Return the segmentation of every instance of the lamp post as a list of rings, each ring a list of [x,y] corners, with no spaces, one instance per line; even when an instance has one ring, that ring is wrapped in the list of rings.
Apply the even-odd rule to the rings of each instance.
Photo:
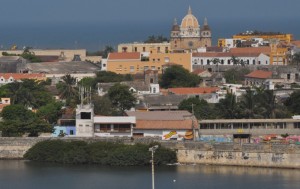
[[[151,151],[152,159],[151,158],[152,172],[152,189],[155,189],[154,174],[154,154],[156,150],[157,150],[159,146],[157,145],[154,146],[150,148],[149,147],[149,151]]]

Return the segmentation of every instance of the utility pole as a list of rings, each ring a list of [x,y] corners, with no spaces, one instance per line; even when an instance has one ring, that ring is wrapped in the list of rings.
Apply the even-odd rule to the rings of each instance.
[[[155,189],[154,173],[154,154],[156,150],[157,150],[159,146],[157,145],[154,146],[150,148],[149,147],[149,151],[151,151],[151,155],[152,159],[151,158],[152,172],[152,189]]]

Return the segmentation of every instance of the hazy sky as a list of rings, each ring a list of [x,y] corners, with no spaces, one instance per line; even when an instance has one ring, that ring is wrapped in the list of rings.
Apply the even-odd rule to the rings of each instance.
[[[0,0],[0,23],[5,24],[22,24],[41,22],[47,23],[58,22],[73,22],[78,23],[85,22],[106,23],[104,22],[137,21],[153,22],[160,21],[169,21],[176,17],[180,20],[186,13],[189,5],[191,5],[194,15],[199,18],[207,17],[209,21],[213,20],[258,19],[273,20],[280,19],[284,19],[300,20],[300,0]]]

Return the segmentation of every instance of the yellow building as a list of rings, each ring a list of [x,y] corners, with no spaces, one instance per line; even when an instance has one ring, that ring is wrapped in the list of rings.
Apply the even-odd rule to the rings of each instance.
[[[283,41],[289,43],[293,40],[293,36],[292,34],[288,34],[272,33],[258,32],[255,32],[251,33],[241,34],[233,35],[233,39],[248,40],[250,40],[254,38],[261,38],[268,41],[274,39],[278,40],[279,41]]]
[[[141,73],[149,69],[153,70],[157,70],[161,75],[163,66],[167,64],[175,64],[182,65],[186,69],[190,71],[192,70],[191,65],[191,53],[158,53],[155,51],[151,52],[148,57],[142,57],[141,53],[137,52],[127,53],[110,53],[107,60],[107,71],[111,71],[120,74],[132,74]]]
[[[139,53],[146,52],[151,52],[154,48],[157,52],[168,53],[170,50],[170,43],[166,42],[162,42],[164,43],[129,43],[119,44],[118,47],[118,52],[141,52]]]

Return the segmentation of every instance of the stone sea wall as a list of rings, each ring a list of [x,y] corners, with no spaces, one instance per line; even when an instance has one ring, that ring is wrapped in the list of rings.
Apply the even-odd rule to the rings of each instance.
[[[179,163],[198,164],[225,165],[247,166],[268,167],[293,168],[300,168],[300,145],[290,144],[242,144],[224,143],[214,144],[199,142],[190,142],[164,141],[154,140],[150,138],[143,138],[132,140],[129,138],[54,138],[8,138],[0,137],[0,159],[22,159],[26,151],[38,142],[46,140],[83,140],[87,142],[103,141],[114,142],[121,142],[127,144],[140,143],[144,143],[148,144],[154,141],[158,141],[161,142],[162,146],[176,150]]]

